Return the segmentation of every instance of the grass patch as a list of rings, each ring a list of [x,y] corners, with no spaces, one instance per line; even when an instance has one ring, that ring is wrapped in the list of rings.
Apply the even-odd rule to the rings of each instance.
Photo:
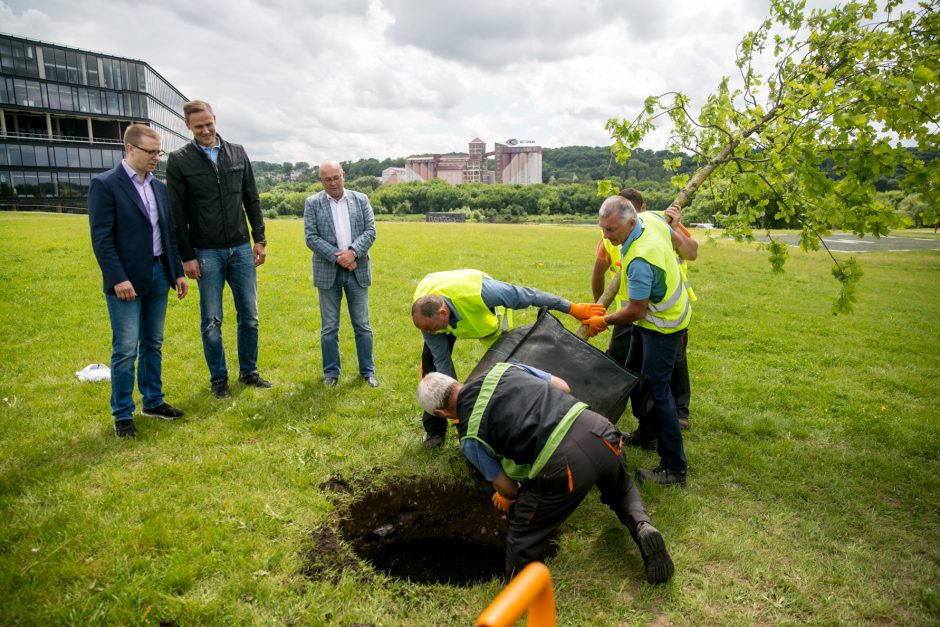
[[[441,452],[425,452],[415,394],[421,338],[409,321],[410,297],[419,277],[430,271],[474,266],[499,278],[586,301],[598,229],[581,226],[380,223],[373,256],[372,318],[380,389],[369,389],[358,378],[351,330],[344,316],[341,336],[344,375],[335,390],[320,387],[319,312],[300,220],[270,221],[268,263],[259,271],[260,371],[276,385],[266,392],[233,384],[232,400],[212,400],[198,332],[198,293],[168,307],[163,380],[168,401],[188,412],[179,424],[139,417],[136,442],[117,441],[112,434],[107,385],[79,384],[73,373],[88,364],[109,362],[110,330],[85,217],[1,214],[0,276],[9,293],[0,304],[0,416],[0,622],[7,624],[311,624],[469,624],[501,588],[495,581],[461,590],[347,573],[334,583],[311,581],[301,574],[310,534],[334,516],[334,498],[317,487],[333,476],[382,482],[401,475],[458,475],[466,472],[452,438]],[[853,316],[828,315],[837,290],[825,253],[793,253],[784,276],[771,275],[765,252],[726,240],[709,240],[690,273],[699,297],[690,331],[689,360],[693,389],[691,428],[686,437],[691,486],[684,492],[643,488],[654,522],[664,532],[676,563],[676,579],[666,587],[644,584],[640,557],[612,514],[592,495],[569,521],[551,567],[562,625],[816,623],[936,624],[940,619],[940,498],[940,381],[940,290],[940,253],[869,253],[859,258],[865,273]],[[457,370],[465,375],[483,352],[476,342],[457,343]],[[224,332],[230,370],[235,371],[234,311],[227,295]],[[631,450],[630,468],[655,463],[655,454]]]

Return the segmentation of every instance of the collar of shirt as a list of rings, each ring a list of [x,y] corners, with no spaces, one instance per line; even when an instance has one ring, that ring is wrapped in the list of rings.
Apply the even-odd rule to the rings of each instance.
[[[207,147],[200,144],[193,138],[193,144],[207,155],[212,163],[216,164],[218,159],[218,155],[220,151],[221,145],[221,141],[217,136],[217,141],[215,146]]]
[[[633,230],[621,247],[621,255],[625,256],[630,246],[641,234],[643,230],[643,225],[642,221],[638,218],[635,226]]]
[[[337,199],[328,193],[327,192],[327,196],[331,203],[336,204],[345,200],[347,195],[345,188],[343,188],[341,196]]]
[[[135,185],[142,186],[147,185],[153,180],[153,174],[149,172],[141,179],[135,170],[123,159],[121,163],[126,173]]]

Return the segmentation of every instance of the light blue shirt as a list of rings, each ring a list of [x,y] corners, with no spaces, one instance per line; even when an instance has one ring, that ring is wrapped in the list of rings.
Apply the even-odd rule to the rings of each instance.
[[[157,203],[152,186],[153,174],[148,172],[146,176],[141,180],[139,176],[130,165],[127,164],[126,160],[122,160],[122,166],[134,185],[148,214],[152,227],[152,252],[154,257],[162,255],[164,250],[161,233],[158,224],[159,218],[157,210]]]
[[[665,295],[666,289],[665,275],[662,269],[650,264],[644,259],[638,257],[632,261],[627,268],[628,289],[629,299],[638,301],[648,299],[653,302],[660,302]],[[638,218],[635,227],[621,247],[621,256],[625,256],[630,246],[643,232],[643,223]],[[656,214],[649,214],[658,217]]]
[[[501,462],[480,442],[473,439],[467,438],[460,441],[460,447],[464,456],[474,467],[478,469],[487,481],[494,481],[502,470]],[[549,373],[528,365],[512,362],[516,366],[549,383],[552,377]]]
[[[220,150],[221,144],[218,138],[216,145],[212,147],[206,147],[200,144],[194,139],[193,144],[195,145],[206,154],[214,166],[218,166],[218,157]]]

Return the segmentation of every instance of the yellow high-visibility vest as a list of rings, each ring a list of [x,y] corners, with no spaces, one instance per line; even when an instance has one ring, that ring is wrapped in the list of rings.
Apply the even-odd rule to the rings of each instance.
[[[691,300],[683,282],[679,264],[675,262],[676,255],[673,248],[669,226],[659,217],[641,213],[636,216],[642,223],[644,228],[640,236],[631,243],[622,262],[624,270],[621,274],[621,292],[627,293],[627,274],[626,270],[634,259],[641,258],[663,271],[666,282],[666,291],[662,301],[654,303],[650,299],[645,317],[635,322],[639,326],[666,334],[680,331],[688,327],[691,317]]]
[[[503,331],[509,330],[512,326],[511,310],[497,306],[494,313],[484,302],[481,296],[483,278],[489,276],[479,270],[465,269],[464,270],[446,271],[428,274],[420,281],[414,293],[413,300],[429,294],[438,295],[448,299],[456,310],[459,319],[454,327],[449,325],[437,333],[449,333],[458,338],[479,339],[488,344],[496,340]]]

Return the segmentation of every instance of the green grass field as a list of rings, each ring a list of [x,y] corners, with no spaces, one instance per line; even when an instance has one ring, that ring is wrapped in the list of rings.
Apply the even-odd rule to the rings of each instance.
[[[7,292],[0,310],[0,624],[468,625],[502,587],[495,581],[468,588],[411,584],[383,576],[342,575],[338,583],[308,580],[301,573],[311,530],[330,522],[337,506],[317,486],[332,476],[381,482],[401,476],[455,475],[466,472],[452,438],[441,452],[425,452],[415,396],[421,336],[409,323],[410,296],[418,279],[429,271],[473,266],[509,282],[533,285],[575,300],[587,300],[597,228],[581,226],[379,223],[371,303],[380,389],[368,389],[358,379],[348,317],[343,319],[344,376],[335,390],[320,386],[319,314],[300,220],[269,221],[268,263],[260,269],[261,373],[276,385],[266,392],[233,384],[232,400],[211,400],[198,330],[198,293],[169,305],[164,352],[164,386],[168,401],[188,412],[177,424],[139,417],[136,441],[118,441],[113,434],[106,384],[80,384],[73,374],[89,363],[109,363],[110,329],[85,217],[0,213],[0,276]],[[645,584],[639,554],[613,514],[592,495],[565,525],[559,555],[550,562],[561,625],[940,624],[940,252],[867,254],[858,258],[864,270],[855,314],[835,318],[828,313],[837,291],[826,255],[793,253],[784,276],[771,275],[765,253],[745,244],[704,240],[690,275],[698,293],[688,351],[693,387],[691,430],[685,434],[691,474],[689,490],[642,489],[655,525],[664,533],[676,564],[676,577],[665,587]],[[457,343],[458,372],[465,375],[482,353],[475,342]],[[225,330],[230,370],[236,371],[233,310],[228,295]],[[630,469],[656,463],[655,453],[630,451]],[[592,341],[606,347],[606,334]]]

